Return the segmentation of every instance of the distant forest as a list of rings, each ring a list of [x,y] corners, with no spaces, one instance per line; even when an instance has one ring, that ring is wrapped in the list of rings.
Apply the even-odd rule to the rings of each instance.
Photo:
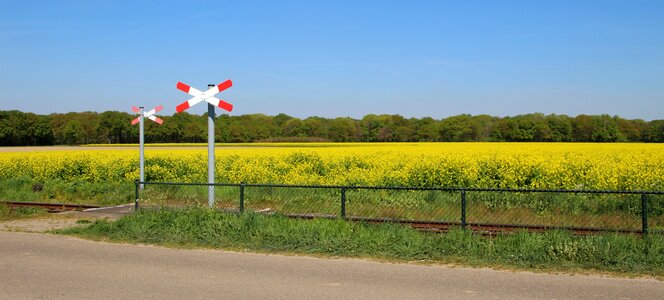
[[[664,120],[645,121],[624,119],[618,116],[600,115],[580,115],[573,117],[562,115],[535,113],[506,117],[497,117],[486,115],[458,115],[438,120],[429,117],[419,118],[405,118],[399,115],[367,115],[360,119],[341,117],[332,119],[317,117],[299,119],[283,114],[273,116],[254,114],[237,116],[221,115],[217,118],[216,142],[301,141],[368,142],[432,142],[491,141],[526,142],[664,142]],[[0,146],[64,145],[138,143],[138,126],[131,126],[130,122],[136,115],[118,111],[94,112],[74,112],[63,114],[40,115],[12,110],[0,112]],[[165,124],[159,125],[146,120],[146,143],[207,142],[207,115],[193,115],[185,112],[163,117]]]

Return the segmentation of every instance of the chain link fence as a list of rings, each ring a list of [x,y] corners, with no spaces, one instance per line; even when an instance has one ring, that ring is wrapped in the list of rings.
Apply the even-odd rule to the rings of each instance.
[[[457,188],[389,187],[355,186],[318,186],[270,184],[224,184],[157,182],[135,182],[136,207],[207,207],[209,203],[208,186],[214,186],[214,208],[235,212],[253,211],[260,213],[276,213],[292,217],[307,218],[341,218],[371,222],[399,222],[422,228],[443,230],[458,226],[483,231],[498,231],[524,229],[535,231],[554,229],[567,229],[578,233],[611,232],[638,233],[664,233],[664,191],[542,190]]]

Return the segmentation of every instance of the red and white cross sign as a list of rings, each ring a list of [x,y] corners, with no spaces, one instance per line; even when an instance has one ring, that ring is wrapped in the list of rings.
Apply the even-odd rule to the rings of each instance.
[[[144,117],[149,119],[159,124],[163,124],[163,120],[153,115],[156,113],[162,110],[164,106],[160,105],[156,107],[149,111],[144,111],[143,114]],[[134,125],[140,122],[140,116],[132,120],[131,124]],[[132,106],[132,111],[137,112],[135,113],[140,113],[140,109],[136,106]]]
[[[177,82],[176,88],[194,97],[182,103],[176,107],[176,112],[181,112],[193,106],[202,101],[205,101],[213,105],[230,112],[233,108],[233,105],[215,97],[215,94],[219,93],[231,87],[232,85],[232,80],[227,80],[211,88],[204,92],[191,87],[188,85],[181,82]]]

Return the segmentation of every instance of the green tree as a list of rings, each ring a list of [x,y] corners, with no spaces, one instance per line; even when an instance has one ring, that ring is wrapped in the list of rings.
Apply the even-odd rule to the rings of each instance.
[[[329,125],[326,119],[313,116],[315,117],[310,117],[302,121],[304,127],[306,131],[307,136],[310,137],[328,138],[329,134]]]
[[[417,141],[493,141],[614,142],[629,141],[664,142],[664,120],[645,121],[624,119],[617,116],[599,115],[579,115],[573,118],[565,115],[535,113],[502,118],[485,115],[472,116],[467,114],[454,116],[438,121],[430,117],[407,119],[399,115],[381,115],[369,114],[358,120],[350,118],[330,118],[312,117],[302,120],[283,114],[272,116],[261,114],[234,116],[224,114],[217,117],[215,141],[230,142],[249,142],[281,137],[318,137],[335,141],[366,141],[370,142]],[[61,114],[39,115],[17,111],[0,111],[0,146],[99,143],[125,143],[138,141],[138,126],[130,126],[130,122],[135,116],[123,112],[109,111],[99,114],[95,112],[76,112]],[[207,119],[205,114],[198,116],[184,112],[161,117],[165,121],[163,127],[151,122],[146,122],[146,142],[203,142],[207,140]]]
[[[12,111],[0,111],[0,145],[5,146],[12,146],[14,142],[13,140],[15,133],[15,128],[11,121],[10,116],[12,113]]]
[[[62,133],[64,143],[70,145],[75,145],[82,144],[84,139],[83,128],[79,121],[75,120],[67,122],[63,128]]]
[[[284,134],[284,126],[286,122],[294,118],[290,116],[283,113],[281,113],[273,117],[273,122],[275,126],[279,129],[278,136],[283,136]]]
[[[639,141],[643,141],[643,133],[647,124],[644,121],[639,119],[635,120],[627,120],[616,116],[614,118],[617,124],[618,129],[624,138],[628,141],[636,142]]]
[[[594,124],[591,116],[581,114],[575,117],[572,123],[573,127],[573,137],[574,141],[579,142],[587,142],[592,141],[592,137],[594,129]]]
[[[133,118],[127,113],[116,111],[107,111],[99,114],[96,126],[96,131],[97,135],[109,144],[120,143],[129,143],[131,136],[131,121]]]
[[[413,119],[407,119],[400,115],[392,115],[392,123],[394,127],[393,141],[404,142],[411,142],[416,141],[416,119],[412,118]]]
[[[498,124],[498,130],[495,132],[501,136],[497,136],[500,140],[518,142],[533,141],[535,137],[535,125],[531,117],[523,115],[519,115],[514,117],[506,117],[500,120]]]
[[[53,135],[53,131],[50,122],[50,116],[38,116],[36,121],[34,125],[34,136],[33,134],[34,141],[33,145],[53,145],[54,139]]]
[[[591,118],[592,122],[592,128],[591,141],[596,142],[613,142],[624,141],[625,139],[621,132],[619,131],[618,126],[615,119],[607,115],[602,115],[600,116],[594,116]]]
[[[484,115],[473,116],[472,118],[473,136],[475,141],[487,141],[491,140],[492,135],[496,125],[498,118],[483,114]]]
[[[573,140],[573,128],[571,119],[565,115],[559,115],[551,114],[544,117],[547,123],[551,133],[551,137],[550,141],[557,142],[569,142]]]
[[[383,142],[396,141],[397,123],[395,123],[395,117],[391,115],[378,115],[371,114],[364,116],[360,122],[360,140],[372,142],[378,141]],[[401,122],[404,117],[396,116],[397,122]]]
[[[439,122],[430,117],[425,117],[415,121],[415,135],[414,139],[419,142],[432,142],[440,140],[439,129]]]
[[[664,120],[653,120],[647,124],[644,128],[642,135],[643,141],[648,142],[664,142]]]
[[[356,121],[350,118],[334,118],[330,123],[328,138],[336,142],[348,142],[355,141],[359,139],[359,131],[357,127]]]
[[[453,116],[442,120],[440,124],[440,136],[442,141],[449,142],[455,142],[468,141],[473,140],[474,132],[472,123],[473,123],[471,116],[467,114],[463,114],[461,115]]]
[[[303,137],[307,135],[307,130],[303,123],[300,119],[296,118],[291,118],[283,124],[283,132],[285,136],[292,137]]]

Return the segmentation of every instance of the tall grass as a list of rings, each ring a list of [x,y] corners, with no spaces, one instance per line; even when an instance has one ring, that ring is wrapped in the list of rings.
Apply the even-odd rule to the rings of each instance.
[[[68,181],[59,179],[52,179],[40,181],[25,177],[15,178],[0,180],[0,201],[42,202],[63,203],[78,203],[87,204],[110,205],[122,204],[134,201],[134,184],[131,182],[102,182],[96,183],[79,180]]]
[[[424,233],[395,224],[375,225],[349,222],[342,220],[296,220],[278,216],[267,216],[253,213],[231,214],[208,209],[194,208],[182,210],[165,209],[157,210],[145,210],[116,221],[98,221],[89,226],[62,230],[61,233],[96,239],[184,247],[203,247],[227,249],[248,249],[253,251],[316,254],[350,257],[369,257],[383,259],[467,264],[481,266],[504,266],[528,269],[574,270],[587,269],[634,274],[664,276],[664,237],[652,236],[645,239],[635,236],[609,234],[589,236],[574,236],[564,231],[552,231],[541,234],[522,232],[510,235],[487,238],[468,231],[454,230],[445,234]]]
[[[641,219],[641,195],[538,193],[475,192],[467,192],[467,221],[473,223],[491,223],[554,226],[596,227],[605,229],[640,230],[642,226]],[[461,193],[456,191],[372,190],[348,188],[346,192],[345,212],[347,216],[377,218],[435,221],[460,221],[461,213]],[[341,192],[339,188],[322,188],[266,187],[246,186],[244,190],[244,209],[258,211],[268,210],[286,214],[340,215],[341,211]],[[207,185],[169,185],[147,184],[140,196],[140,206],[207,206]],[[240,189],[236,186],[217,186],[215,196],[217,208],[224,209],[239,209]],[[648,218],[652,230],[661,230],[664,223],[664,197],[650,194],[648,208]]]
[[[46,209],[37,207],[19,207],[12,209],[8,206],[3,203],[0,203],[0,221],[19,219],[46,215],[48,213]]]

